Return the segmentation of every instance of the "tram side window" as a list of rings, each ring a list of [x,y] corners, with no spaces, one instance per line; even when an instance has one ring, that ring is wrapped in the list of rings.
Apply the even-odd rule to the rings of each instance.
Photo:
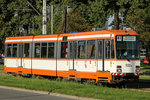
[[[12,55],[13,48],[12,44],[7,44],[7,57],[11,57]]]
[[[68,42],[62,42],[61,45],[61,58],[68,58]]]
[[[87,58],[89,58],[94,59],[95,57],[95,53],[96,49],[95,44],[95,40],[88,40],[87,43]]]
[[[106,40],[105,43],[105,59],[110,59],[110,51],[111,53],[110,49],[111,51],[110,46],[110,40]]]
[[[54,58],[54,46],[55,48],[54,44],[55,43],[48,43],[48,58]]]
[[[70,41],[70,59],[76,58],[76,57],[77,49],[76,51],[77,46],[77,42],[72,41],[71,43]]]
[[[29,57],[30,49],[30,44],[29,43],[25,43],[24,46],[24,53],[23,57]]]
[[[111,58],[114,58],[114,40],[111,40]]]
[[[17,49],[17,44],[13,44],[13,51],[12,49],[13,53],[12,51],[12,57],[17,57],[18,50]]]
[[[102,59],[103,53],[103,46],[102,41],[98,41],[98,58],[101,59]]]
[[[47,58],[47,43],[41,43],[41,58]]]
[[[86,41],[79,41],[78,44],[78,58],[84,59],[86,56]]]
[[[40,43],[35,43],[35,52],[34,56],[37,58],[40,58],[40,54],[41,50],[40,47]]]
[[[74,52],[73,42],[70,42],[69,46],[70,44],[70,59],[73,59],[74,58],[74,54],[73,50]]]

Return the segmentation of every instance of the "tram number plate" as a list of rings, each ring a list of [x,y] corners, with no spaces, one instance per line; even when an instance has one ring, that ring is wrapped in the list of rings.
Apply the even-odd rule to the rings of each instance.
[[[126,67],[132,67],[132,65],[130,64],[126,64]]]

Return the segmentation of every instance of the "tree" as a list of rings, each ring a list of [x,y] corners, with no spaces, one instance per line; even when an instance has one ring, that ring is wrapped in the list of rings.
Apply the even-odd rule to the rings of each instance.
[[[120,20],[119,18],[119,14],[122,14],[124,19],[123,20],[125,24],[133,29],[139,33],[140,33],[140,37],[143,39],[145,44],[149,43],[150,38],[145,38],[145,36],[149,36],[149,9],[150,1],[148,0],[47,0],[47,5],[51,6],[49,5],[53,4],[54,6],[54,34],[59,33],[63,33],[63,26],[67,26],[67,31],[67,32],[74,31],[90,31],[92,27],[97,28],[104,28],[106,22],[109,16],[114,15],[115,19],[114,20],[114,29],[119,29]],[[37,35],[42,33],[42,0],[0,0],[0,29],[1,31],[0,36],[0,40],[1,40],[0,44],[3,44],[6,37],[9,36],[15,36],[20,35],[19,28],[22,25],[28,26],[32,27],[31,34]],[[49,19],[48,19],[47,23],[48,35],[50,32],[50,28],[51,24]],[[68,7],[71,9],[66,13],[65,17],[62,11],[65,7],[66,8]],[[62,25],[66,23],[67,21],[67,25]],[[64,5],[64,7],[61,6]],[[65,20],[63,19],[66,18]]]
[[[107,21],[108,15],[107,11],[105,11],[103,5],[102,6],[103,2],[102,0],[89,0],[86,4],[82,4],[79,10],[81,10],[79,11],[83,13],[82,14],[86,23],[88,23],[94,28],[104,28],[105,26],[105,22]]]
[[[58,9],[58,13],[57,11],[55,18],[53,18],[58,20],[54,22],[57,23],[56,29],[57,27],[56,33],[67,33],[71,31],[88,31],[86,30],[90,28],[86,27],[87,23],[87,22],[84,21],[84,17],[83,17],[81,12],[80,15],[77,15],[77,13],[79,13],[81,5],[81,1],[75,0],[77,1],[71,0],[66,0],[62,1],[56,0],[52,3],[55,4],[55,9]],[[69,10],[68,12],[66,11]],[[58,21],[59,19],[59,23]],[[82,19],[79,19],[80,18]]]
[[[83,19],[83,15],[82,17],[80,12],[75,12],[71,14],[68,14],[67,21],[68,25],[67,23],[67,31],[68,33],[72,31],[87,31],[91,30],[92,27],[91,26],[89,23],[85,23]]]
[[[20,25],[30,25],[28,24],[32,25],[34,22],[34,24],[38,24],[40,26],[42,22],[42,21],[40,22],[36,20],[40,20],[41,16],[40,18],[39,15],[35,12],[37,11],[34,11],[27,1],[28,0],[0,0],[0,24],[1,22],[0,27],[0,31],[1,29],[0,36],[0,41],[1,39],[0,45],[4,44],[4,41],[6,37],[11,36],[15,36],[20,35],[19,29]],[[39,1],[35,0],[34,2],[34,0],[31,3],[31,4],[35,4],[35,7],[41,7],[38,5]],[[1,49],[3,49],[1,45],[0,50]]]
[[[130,27],[138,33],[139,33],[140,39],[140,40],[144,45],[146,47],[148,56],[150,56],[150,44],[149,46],[150,42],[150,6],[148,6],[144,8],[139,8],[137,9],[133,12],[128,14],[126,20],[127,24],[128,22],[129,27]]]

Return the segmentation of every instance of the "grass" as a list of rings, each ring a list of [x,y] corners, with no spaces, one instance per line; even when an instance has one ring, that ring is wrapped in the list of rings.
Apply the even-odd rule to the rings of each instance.
[[[54,81],[46,79],[39,79],[16,77],[6,75],[4,76],[0,76],[0,85],[11,86],[16,87],[29,89],[34,90],[47,91],[56,93],[60,93],[65,94],[77,96],[84,97],[94,98],[108,100],[149,100],[150,98],[150,96],[148,92],[142,92],[133,90],[117,89],[110,88],[106,87],[92,85],[86,84],[82,84],[74,82],[64,81]]]
[[[141,80],[150,80],[150,76],[142,75],[140,77]]]
[[[4,67],[4,65],[0,65],[0,69],[3,69]]]
[[[0,74],[4,73],[4,69],[3,71],[4,68],[4,65],[0,65]]]
[[[150,71],[150,69],[141,69],[140,72],[143,72]]]
[[[140,69],[141,72],[150,71],[150,66],[148,65],[141,65],[141,71]]]
[[[141,67],[146,68],[150,68],[150,65],[148,65],[142,64]]]

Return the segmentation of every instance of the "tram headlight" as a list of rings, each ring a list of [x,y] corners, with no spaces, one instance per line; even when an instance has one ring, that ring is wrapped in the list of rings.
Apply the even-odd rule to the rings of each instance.
[[[122,71],[121,67],[122,68],[121,66],[117,66],[117,73],[121,73]]]
[[[140,66],[136,66],[136,73],[140,73]]]
[[[117,69],[117,72],[120,73],[122,72],[122,69]]]
[[[136,73],[140,73],[140,69],[136,69]]]

